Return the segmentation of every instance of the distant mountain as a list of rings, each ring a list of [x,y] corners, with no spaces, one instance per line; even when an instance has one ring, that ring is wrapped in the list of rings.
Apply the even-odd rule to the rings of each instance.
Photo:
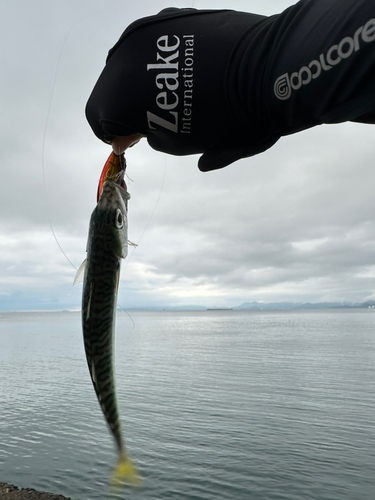
[[[309,303],[280,302],[270,303],[256,302],[255,301],[251,302],[246,302],[232,309],[237,310],[276,310],[299,309],[322,309],[345,308],[371,308],[375,307],[375,301],[368,301],[364,303],[335,302]]]
[[[364,303],[359,306],[359,307],[364,308],[375,308],[375,301],[368,301]]]
[[[127,308],[128,311],[193,311],[238,310],[272,310],[313,309],[328,309],[361,308],[375,308],[375,301],[369,301],[362,303],[336,302],[309,303],[285,302],[279,302],[267,303],[254,301],[252,302],[246,302],[238,306],[231,308],[213,307],[207,308],[206,306],[194,305],[177,306],[165,305],[167,306],[159,305],[155,306],[133,307]]]

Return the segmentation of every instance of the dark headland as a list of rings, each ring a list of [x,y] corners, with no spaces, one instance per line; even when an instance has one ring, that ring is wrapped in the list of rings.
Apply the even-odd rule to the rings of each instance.
[[[71,498],[60,495],[43,492],[40,492],[30,488],[20,489],[15,486],[6,483],[0,482],[0,499],[3,500],[72,500]]]

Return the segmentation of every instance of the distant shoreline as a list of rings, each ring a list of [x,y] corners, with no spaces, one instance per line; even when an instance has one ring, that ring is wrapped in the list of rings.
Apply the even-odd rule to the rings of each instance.
[[[69,497],[66,497],[62,495],[49,493],[45,492],[41,492],[31,488],[24,488],[20,489],[16,486],[6,483],[0,481],[0,496],[1,500],[73,500]]]
[[[208,308],[205,310],[210,311],[229,311],[234,309],[232,308]]]
[[[132,313],[133,312],[193,312],[216,311],[278,311],[287,310],[291,311],[296,310],[318,310],[341,309],[375,309],[375,300],[369,300],[365,302],[315,302],[269,302],[271,303],[252,301],[254,302],[246,302],[236,306],[230,307],[210,307],[193,304],[182,306],[146,306],[138,307],[118,308],[117,312],[123,311]],[[33,313],[49,313],[80,314],[80,310],[74,309],[53,309],[47,310],[43,309],[37,310],[33,309],[27,310],[1,310],[1,301],[0,304],[0,314],[11,313],[15,314],[20,313],[32,314]]]

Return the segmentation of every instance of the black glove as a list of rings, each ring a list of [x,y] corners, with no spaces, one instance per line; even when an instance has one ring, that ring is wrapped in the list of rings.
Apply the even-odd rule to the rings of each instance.
[[[87,105],[87,117],[96,135],[105,142],[111,142],[115,136],[125,136],[140,133],[147,136],[148,142],[154,149],[177,155],[203,153],[198,165],[202,171],[221,168],[241,158],[248,157],[268,149],[281,137],[319,124],[352,120],[375,124],[375,13],[373,0],[301,0],[278,15],[267,17],[227,10],[166,9],[157,15],[136,21],[124,33],[109,54],[106,66],[95,87]]]
[[[199,162],[199,170],[206,171],[223,167],[238,159],[261,152],[275,143],[279,136],[265,134],[260,123],[255,118],[255,108],[251,119],[247,112],[248,104],[247,100],[248,88],[244,87],[245,95],[240,95],[241,83],[240,78],[241,54],[236,50],[242,39],[252,34],[267,21],[267,17],[227,10],[171,9],[164,10],[157,15],[139,20],[128,27],[114,47],[110,50],[105,67],[87,103],[86,116],[95,133],[101,140],[110,143],[115,136],[124,136],[140,133],[144,134],[152,148],[175,155],[204,153]]]

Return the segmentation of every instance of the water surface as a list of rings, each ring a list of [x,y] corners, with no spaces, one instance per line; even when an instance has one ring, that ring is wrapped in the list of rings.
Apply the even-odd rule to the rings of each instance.
[[[373,500],[375,488],[375,310],[328,310],[321,311],[232,311],[131,313],[136,327],[124,313],[118,313],[116,340],[116,380],[121,417],[128,450],[143,475],[143,488],[136,491],[127,488],[119,498],[135,498],[139,500],[282,500],[345,500]],[[2,313],[0,319],[0,400],[1,404],[0,435],[0,481],[62,494],[79,500],[104,499],[115,458],[115,449],[94,394],[84,356],[79,313]]]

